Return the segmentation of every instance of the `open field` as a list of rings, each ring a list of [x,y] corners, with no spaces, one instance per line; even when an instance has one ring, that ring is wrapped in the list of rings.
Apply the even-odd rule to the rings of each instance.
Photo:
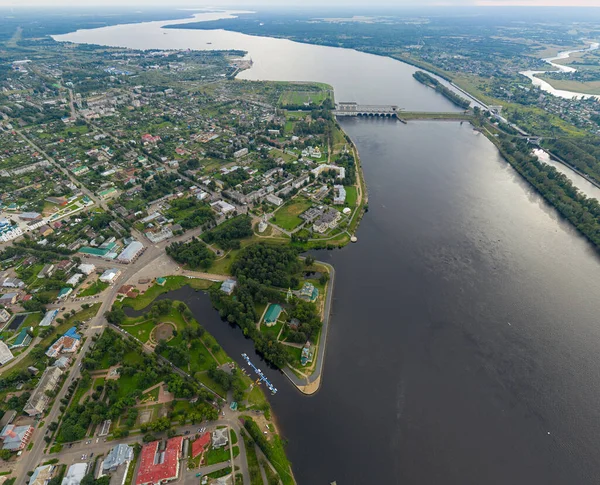
[[[600,81],[581,82],[577,81],[565,80],[560,80],[552,79],[546,76],[540,76],[541,79],[543,79],[553,86],[556,89],[564,90],[582,93],[600,95]]]
[[[311,207],[312,202],[302,197],[297,197],[289,201],[276,211],[272,220],[275,224],[286,230],[293,230],[302,223],[302,219],[298,216]]]

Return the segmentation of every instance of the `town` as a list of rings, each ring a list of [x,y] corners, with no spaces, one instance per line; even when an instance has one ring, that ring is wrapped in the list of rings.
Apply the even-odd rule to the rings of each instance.
[[[204,292],[218,311],[252,338],[265,360],[280,368],[301,391],[312,394],[318,388],[334,278],[333,267],[297,254],[304,249],[341,247],[351,241],[367,203],[357,152],[333,117],[334,100],[331,88],[325,85],[233,81],[230,75],[250,65],[240,52],[138,51],[54,45],[28,47],[26,57],[14,49],[0,88],[0,189],[0,286],[0,410],[0,484],[156,484],[178,479],[191,483],[295,483],[263,392],[277,392],[262,374],[258,380],[252,365],[237,364],[195,318],[185,302],[155,298],[185,285]],[[266,258],[285,265],[279,274],[275,268],[249,271]],[[243,309],[233,309],[237,298],[245,302]]]

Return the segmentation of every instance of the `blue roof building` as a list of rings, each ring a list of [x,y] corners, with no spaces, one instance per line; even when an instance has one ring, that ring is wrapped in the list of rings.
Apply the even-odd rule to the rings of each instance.
[[[68,332],[65,332],[64,336],[73,338],[80,341],[81,337],[78,333],[77,335],[77,331],[76,327],[71,327],[71,328],[66,331]]]

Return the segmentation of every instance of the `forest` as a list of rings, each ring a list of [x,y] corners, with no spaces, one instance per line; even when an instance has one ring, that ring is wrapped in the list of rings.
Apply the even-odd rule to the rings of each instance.
[[[213,251],[208,248],[204,242],[197,238],[193,238],[188,242],[174,242],[166,247],[166,253],[181,265],[184,265],[191,269],[208,269],[212,264],[216,257]]]
[[[206,233],[202,236],[205,241],[210,244],[215,244],[224,250],[237,249],[241,248],[240,240],[253,235],[251,217],[247,215],[240,215],[225,222]]]
[[[583,138],[572,139],[566,138],[544,139],[542,143],[543,147],[556,156],[560,158],[578,170],[600,183],[600,138],[590,138]]]

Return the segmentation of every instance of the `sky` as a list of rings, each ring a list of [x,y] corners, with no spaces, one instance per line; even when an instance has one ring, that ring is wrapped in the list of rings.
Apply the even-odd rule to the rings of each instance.
[[[271,6],[275,7],[290,6],[304,6],[317,5],[323,7],[349,7],[356,6],[365,7],[365,0],[231,0],[227,1],[211,0],[172,0],[168,2],[164,0],[0,0],[0,7],[39,6],[67,6],[80,7],[96,5],[103,6],[112,6],[169,7],[179,6],[186,7],[206,6],[219,7],[231,6],[246,7],[260,7]],[[498,6],[539,6],[600,7],[600,0],[374,0],[368,3],[372,7],[381,6],[398,7],[407,6]]]

